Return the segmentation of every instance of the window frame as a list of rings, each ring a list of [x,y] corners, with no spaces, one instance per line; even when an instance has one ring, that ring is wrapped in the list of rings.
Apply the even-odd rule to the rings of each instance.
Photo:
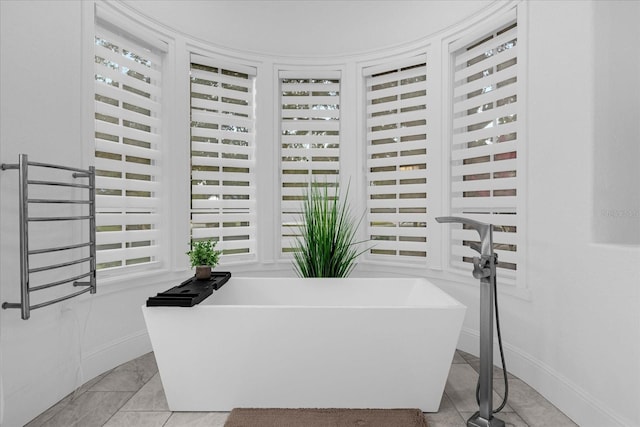
[[[411,208],[420,208],[420,202],[423,201],[425,212],[408,214],[400,212],[404,204],[401,200],[403,192],[402,176],[397,177],[397,183],[392,186],[394,191],[385,192],[384,194],[394,194],[398,196],[389,202],[399,211],[391,215],[399,221],[406,216],[418,218],[424,223],[424,227],[409,227],[408,234],[415,234],[417,238],[424,237],[424,241],[417,245],[413,245],[417,251],[424,252],[424,256],[419,255],[387,254],[374,254],[377,239],[372,239],[369,244],[374,247],[366,253],[364,258],[369,262],[423,268],[428,264],[430,248],[428,227],[430,206],[430,182],[428,170],[431,166],[430,142],[432,137],[431,130],[431,110],[433,106],[428,104],[432,94],[429,85],[431,65],[428,61],[428,53],[425,51],[413,56],[398,58],[362,68],[362,77],[364,90],[363,107],[365,118],[364,146],[365,180],[364,184],[366,213],[365,218],[366,238],[371,240],[374,231],[370,222],[379,215],[371,212],[378,203],[372,197],[373,187],[370,181],[378,177],[371,169],[371,163],[377,163],[368,155],[372,148],[370,136],[375,138],[376,132],[371,129],[371,122],[376,122],[377,117],[371,117],[370,110],[376,108],[368,101],[373,93],[369,88],[371,80],[380,80],[380,75],[400,76],[407,73],[415,78],[425,76],[425,80],[411,83],[418,90],[424,90],[424,109],[420,109],[417,119],[426,123],[407,127],[400,126],[387,131],[392,134],[401,134],[403,129],[411,129],[410,136],[416,137],[415,132],[425,132],[425,138],[416,140],[418,146],[415,150],[425,150],[425,154],[419,154],[406,156],[407,161],[424,156],[425,169],[419,169],[420,173],[415,173],[415,179],[424,179],[424,183],[411,184],[417,191],[426,193],[424,197],[412,197]],[[409,100],[404,106],[402,95],[413,94],[397,91],[398,100],[392,102],[396,104],[398,112],[381,116],[385,118],[402,118],[402,108],[420,106]],[[386,234],[399,239],[388,245],[392,250],[402,251],[403,244],[399,242],[402,237],[402,227],[396,222],[395,232]],[[402,158],[402,144],[401,140],[382,145],[397,153],[397,159]],[[390,80],[384,78],[388,83],[402,81],[401,76]],[[424,63],[424,72],[418,70],[423,67]],[[393,122],[400,125],[404,122]],[[397,163],[392,160],[390,164]],[[415,74],[414,69],[419,72]]]
[[[326,178],[326,185],[329,189],[329,194],[333,194],[331,188],[336,184],[342,187],[345,173],[341,168],[344,149],[342,143],[342,110],[343,72],[339,69],[325,69],[321,68],[305,69],[294,69],[280,68],[276,74],[277,78],[278,146],[276,150],[279,154],[276,168],[278,177],[278,186],[276,192],[278,196],[279,222],[277,226],[279,246],[276,256],[282,263],[291,262],[295,248],[296,224],[300,222],[302,201],[296,203],[295,199],[304,196],[307,185],[295,187],[296,183],[301,184],[311,184],[317,176],[322,177],[320,186]],[[321,125],[316,131],[338,132],[333,139],[338,141],[330,144],[337,144],[338,148],[305,148],[301,149],[291,148],[293,152],[299,151],[302,156],[307,150],[313,154],[313,150],[327,150],[331,156],[337,154],[337,160],[324,162],[329,166],[333,166],[337,168],[333,174],[314,174],[314,164],[319,164],[323,162],[310,160],[305,177],[305,183],[299,182],[295,179],[291,180],[284,180],[284,170],[304,170],[291,165],[292,169],[284,169],[287,165],[282,161],[285,153],[283,146],[285,143],[283,137],[287,127],[300,119],[306,123],[317,123]],[[339,107],[335,110],[327,109],[326,111],[337,111],[337,114],[328,114],[325,119],[320,113],[317,118],[312,115],[298,117],[288,114],[284,118],[283,80],[315,80],[338,81],[326,85],[338,85],[338,95],[303,95],[312,101],[314,96],[321,98],[337,98]],[[322,83],[306,83],[300,82],[288,84],[317,85],[321,88]],[[295,185],[286,191],[285,183]],[[313,104],[303,104],[313,106],[305,110],[314,111]],[[338,126],[324,126],[324,122],[330,123]],[[292,244],[288,247],[284,246],[287,241]],[[304,134],[300,141],[307,141]],[[312,125],[307,131],[314,131]],[[283,200],[286,196],[292,200]],[[303,92],[313,92],[308,89]],[[333,105],[331,104],[317,104],[321,105]],[[325,127],[333,128],[327,130]],[[318,142],[308,142],[313,144]]]
[[[189,71],[190,88],[189,93],[190,136],[189,140],[190,150],[189,156],[190,174],[190,239],[197,240],[204,238],[212,238],[219,242],[216,248],[223,251],[224,262],[230,264],[257,260],[257,254],[259,228],[257,224],[258,211],[257,204],[257,191],[256,128],[256,86],[257,68],[232,62],[218,57],[190,52]],[[235,204],[240,206],[232,209],[227,202],[221,200],[212,204],[218,207],[206,208],[210,210],[220,210],[217,214],[203,212],[203,208],[194,208],[193,203],[193,141],[193,87],[192,77],[194,64],[233,73],[239,73],[248,75],[246,108],[239,108],[248,114],[247,118],[241,117],[231,113],[213,113],[211,124],[218,126],[215,133],[223,133],[219,126],[224,124],[227,119],[231,120],[228,124],[234,121],[246,122],[249,127],[247,132],[240,132],[230,131],[248,144],[240,148],[224,147],[221,140],[212,149],[223,148],[216,159],[220,169],[216,175],[224,176],[223,168],[235,164],[249,169],[246,174],[247,184],[247,189],[225,187],[224,182],[219,182],[218,190],[226,193],[227,188],[233,190],[236,195],[248,197]],[[249,210],[241,216],[247,221],[247,226],[232,227],[240,233],[248,232],[247,239],[237,241],[247,242],[246,247],[241,244],[225,243],[225,237],[235,237],[239,235],[224,229],[224,223],[220,224],[215,232],[198,232],[199,236],[194,236],[194,222],[194,215],[210,215],[222,217],[228,213],[229,209]],[[223,151],[231,157],[236,154],[247,155],[246,159],[234,160],[230,158],[225,160]],[[236,80],[236,77],[215,77],[220,84],[223,80]],[[244,251],[237,253],[228,253],[238,249]],[[219,105],[230,105],[218,100]],[[222,91],[216,85],[215,93]],[[205,171],[199,175],[208,175]],[[203,234],[212,234],[207,237]]]
[[[471,25],[463,31],[443,39],[442,49],[443,67],[447,66],[443,77],[443,86],[445,90],[443,100],[444,121],[443,134],[444,147],[442,157],[445,168],[443,183],[445,202],[442,207],[443,215],[465,215],[451,212],[452,189],[451,170],[451,146],[453,138],[453,96],[454,90],[453,75],[455,68],[453,53],[466,46],[472,44],[488,34],[499,30],[510,22],[517,22],[518,53],[517,58],[517,92],[518,136],[517,157],[515,161],[517,173],[517,201],[515,207],[518,213],[516,222],[517,230],[516,242],[518,249],[516,253],[517,271],[513,274],[504,274],[504,269],[498,270],[498,282],[502,285],[501,289],[507,294],[524,299],[530,299],[530,293],[527,286],[527,229],[526,225],[527,185],[527,153],[528,133],[526,113],[527,49],[526,37],[527,31],[526,7],[519,4],[493,16],[475,26]],[[451,249],[453,245],[452,235],[455,231],[448,229],[443,233],[443,260],[442,271],[455,280],[473,283],[478,281],[463,278],[469,277],[472,267],[471,262],[466,268],[452,265]],[[494,230],[494,244],[496,239]]]
[[[116,266],[97,270],[98,279],[106,279],[131,276],[146,271],[161,270],[167,268],[168,261],[166,246],[166,233],[161,225],[166,215],[166,203],[158,197],[165,190],[161,180],[167,179],[166,168],[162,158],[166,140],[163,135],[166,129],[166,124],[162,119],[167,104],[164,94],[164,81],[169,71],[168,60],[169,44],[158,34],[143,28],[137,27],[127,18],[100,4],[96,4],[94,13],[92,17],[91,35],[92,45],[91,49],[92,67],[91,78],[92,82],[91,99],[91,110],[94,114],[91,121],[93,128],[91,134],[91,163],[95,163],[97,146],[95,142],[98,121],[95,116],[98,112],[96,106],[97,84],[95,76],[96,71],[95,58],[98,52],[95,41],[99,34],[111,34],[138,48],[156,50],[155,55],[161,56],[161,64],[157,72],[162,76],[158,88],[164,95],[160,98],[159,108],[161,112],[160,118],[156,118],[157,123],[158,141],[154,148],[157,153],[156,164],[152,169],[156,174],[156,179],[150,182],[157,183],[154,197],[156,206],[154,211],[158,218],[152,223],[156,226],[155,239],[156,244],[149,247],[156,248],[154,260],[138,264]],[[126,244],[125,230],[120,230],[123,234],[122,245]],[[100,211],[99,197],[96,197],[96,210]],[[121,191],[125,191],[127,187],[125,180]],[[124,221],[126,223],[126,214],[121,214]],[[98,224],[101,214],[96,214]],[[123,124],[117,125],[126,129]],[[99,179],[96,179],[97,188]],[[101,239],[98,234],[97,240]],[[120,250],[124,250],[124,245]]]

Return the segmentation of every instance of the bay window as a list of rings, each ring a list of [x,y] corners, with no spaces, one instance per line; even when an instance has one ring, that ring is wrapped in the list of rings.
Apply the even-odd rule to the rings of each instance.
[[[445,213],[495,224],[494,241],[501,281],[514,283],[523,268],[523,112],[517,17],[514,9],[479,27],[437,37],[403,52],[381,55],[375,53],[326,63],[317,58],[281,65],[273,58],[237,60],[237,55],[191,41],[140,36],[140,29],[129,30],[97,16],[95,40],[95,163],[97,175],[98,268],[117,272],[164,265],[176,271],[186,267],[186,258],[178,259],[190,240],[212,239],[223,252],[222,263],[249,262],[261,268],[280,268],[290,261],[302,218],[302,202],[312,186],[329,187],[329,195],[347,175],[357,176],[357,185],[350,185],[349,197],[364,213],[362,236],[370,247],[360,263],[408,268],[416,274],[443,269],[445,275],[470,271],[473,252],[469,247],[477,238],[473,231],[454,226],[434,231],[433,217]],[[171,229],[175,218],[183,225]]]

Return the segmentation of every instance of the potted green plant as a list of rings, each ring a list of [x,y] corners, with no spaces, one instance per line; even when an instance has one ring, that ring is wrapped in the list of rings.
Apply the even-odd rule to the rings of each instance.
[[[190,259],[191,267],[195,267],[196,271],[195,275],[197,280],[209,279],[211,276],[211,270],[217,265],[220,256],[222,252],[214,249],[218,241],[206,240],[199,241],[192,241],[191,246],[191,250],[186,253]]]
[[[294,269],[299,277],[347,277],[355,266],[356,258],[369,248],[359,251],[356,239],[357,230],[362,220],[356,221],[346,200],[348,193],[348,187],[345,196],[345,200],[341,200],[339,189],[336,184],[334,194],[330,195],[326,184],[321,188],[317,183],[313,183],[303,202],[299,237],[297,237],[294,254]]]

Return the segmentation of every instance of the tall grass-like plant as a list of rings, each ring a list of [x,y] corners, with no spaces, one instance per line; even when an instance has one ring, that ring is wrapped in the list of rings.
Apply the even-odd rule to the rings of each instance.
[[[368,249],[359,251],[357,246],[360,242],[355,241],[357,230],[363,218],[357,221],[352,217],[349,205],[346,201],[348,194],[348,187],[345,196],[345,200],[341,200],[340,193],[337,187],[333,196],[330,196],[326,185],[321,189],[314,183],[304,197],[302,218],[303,223],[300,227],[300,235],[296,240],[296,245],[294,255],[294,268],[299,277],[347,277],[355,266],[355,259]]]

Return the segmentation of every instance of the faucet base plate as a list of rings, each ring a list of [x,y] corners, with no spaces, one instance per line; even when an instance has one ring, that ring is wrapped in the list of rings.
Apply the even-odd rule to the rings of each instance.
[[[467,422],[467,427],[505,427],[505,423],[501,420],[492,416],[489,420],[483,418],[478,414],[473,415]]]

